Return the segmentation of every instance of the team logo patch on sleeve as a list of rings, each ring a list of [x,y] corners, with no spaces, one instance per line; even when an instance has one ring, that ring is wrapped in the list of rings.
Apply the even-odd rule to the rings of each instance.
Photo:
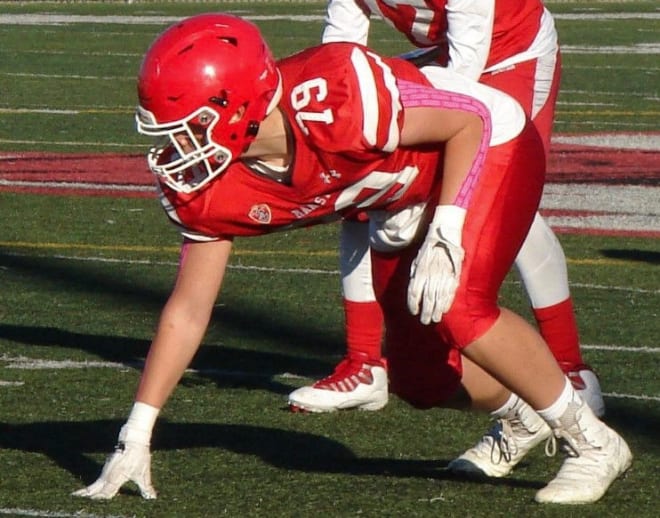
[[[258,223],[263,224],[268,224],[271,222],[272,216],[270,208],[267,204],[258,204],[253,206],[252,206],[248,214],[249,218]]]

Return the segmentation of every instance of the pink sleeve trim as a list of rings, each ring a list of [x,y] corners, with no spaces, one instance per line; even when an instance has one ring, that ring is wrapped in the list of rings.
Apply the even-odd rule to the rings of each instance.
[[[472,195],[484,165],[485,159],[489,146],[492,130],[490,114],[485,105],[476,99],[467,95],[422,85],[408,81],[398,81],[401,97],[401,101],[404,108],[421,107],[433,107],[460,110],[478,115],[483,123],[483,132],[479,149],[455,199],[453,204],[463,208],[467,208]]]

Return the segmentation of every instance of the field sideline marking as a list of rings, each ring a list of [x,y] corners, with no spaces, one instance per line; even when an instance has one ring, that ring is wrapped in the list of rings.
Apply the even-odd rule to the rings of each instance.
[[[67,141],[51,141],[43,140],[39,141],[33,140],[28,140],[0,139],[0,143],[11,144],[26,144],[30,145],[39,144],[56,145],[79,146],[86,146],[84,147],[95,146],[111,147],[130,148],[143,149],[145,148],[144,144],[117,143],[107,142],[89,142]]]
[[[41,258],[88,262],[95,262],[113,264],[131,264],[151,266],[166,266],[175,267],[179,265],[177,261],[161,261],[146,259],[125,259],[98,257],[70,256],[56,254],[52,255],[38,255],[15,253],[4,254],[13,257],[22,257]],[[279,273],[304,274],[340,275],[340,270],[317,269],[311,268],[287,268],[228,264],[228,270],[257,271]],[[654,289],[634,288],[627,286],[599,285],[586,283],[570,282],[570,286],[576,288],[619,291],[644,294],[660,294],[660,289]],[[567,263],[579,265],[622,265],[633,261],[605,259],[601,260],[589,260],[567,259]],[[262,256],[266,255],[277,256],[297,255],[290,252],[235,251],[233,255],[242,256]],[[327,251],[325,252],[303,252],[307,256],[312,255],[322,257],[336,256],[337,251]],[[521,284],[518,280],[513,284]],[[165,250],[165,248],[159,248],[158,250]],[[4,246],[0,241],[0,247]]]
[[[21,356],[11,357],[5,354],[0,357],[0,362],[5,362],[9,364],[5,369],[30,370],[66,370],[96,368],[107,368],[127,371],[131,369],[141,370],[144,362],[129,362],[125,363],[117,362],[85,360],[81,361],[67,360],[51,360],[33,359]],[[311,377],[288,372],[272,375],[268,375],[256,373],[218,369],[201,369],[187,368],[185,374],[203,375],[236,379],[257,378],[279,378],[301,380],[316,380],[319,376]],[[660,347],[627,347],[600,345],[583,345],[583,349],[614,351],[655,354],[660,353]],[[629,399],[660,402],[660,396],[656,396],[644,394],[610,393],[604,392],[603,396],[610,398],[623,399]],[[0,382],[0,386],[23,386],[23,383],[9,382]]]
[[[112,15],[87,15],[23,13],[15,14],[0,14],[0,25],[36,25],[41,26],[82,23],[93,23],[131,25],[162,25],[174,23],[180,21],[181,16],[158,15],[136,16]],[[621,13],[554,13],[553,17],[557,20],[582,20],[605,21],[639,19],[646,20],[656,20],[660,18],[660,14],[651,12],[625,12]],[[247,12],[242,15],[247,19],[254,21],[268,21],[317,22],[325,20],[323,14],[304,14],[300,15],[284,14],[260,15]]]
[[[650,347],[646,346],[636,347],[631,347],[608,345],[594,345],[584,344],[580,346],[581,349],[590,350],[608,351],[625,352],[653,353],[660,353],[660,347]]]
[[[4,369],[27,370],[54,370],[100,368],[105,368],[125,370],[142,368],[144,364],[142,361],[130,362],[123,362],[96,360],[59,360],[37,359],[24,356],[11,356],[5,353],[0,356],[0,361],[8,364]],[[660,347],[648,346],[627,346],[588,344],[581,344],[581,349],[593,351],[600,351],[647,354],[660,354]],[[271,377],[269,376],[241,371],[234,371],[222,369],[202,369],[188,368],[185,372],[190,373],[215,374],[228,376]],[[298,379],[306,379],[306,376],[289,373],[281,373],[274,375],[280,377],[294,377]]]
[[[128,245],[105,245],[50,243],[12,242],[0,241],[0,247],[12,248],[51,249],[62,249],[102,251],[131,252],[148,252],[152,253],[165,252],[178,254],[180,250],[180,246],[162,246]],[[298,255],[328,257],[333,257],[338,255],[338,250],[307,251],[293,252],[288,251],[246,250],[233,249],[232,255],[280,256],[294,256]],[[103,258],[99,257],[65,256],[53,256],[61,259],[82,260],[94,260],[116,262],[122,262],[124,259]],[[136,261],[149,264],[151,260]],[[15,255],[28,256],[30,254],[17,254]],[[42,258],[47,256],[36,256]],[[129,262],[137,262],[135,261],[127,260]]]
[[[660,397],[656,396],[639,395],[616,393],[603,393],[603,397],[604,396],[608,398],[619,399],[632,399],[650,401],[660,401]]]
[[[106,251],[120,252],[171,253],[177,254],[181,249],[177,246],[116,245],[73,244],[47,242],[41,243],[0,241],[0,248],[21,249],[35,249],[40,250],[44,249]],[[293,256],[334,257],[338,256],[338,250],[303,251],[245,250],[234,248],[231,255],[240,256],[277,256],[284,257]],[[50,258],[49,257],[66,260],[136,264],[154,264],[158,265],[179,264],[175,262],[144,260],[133,260],[120,258],[91,257],[62,255],[58,254],[51,256],[45,255],[37,256],[25,253],[16,253],[11,255],[23,257]],[[636,264],[635,260],[590,258],[580,259],[567,258],[568,263],[577,265],[606,266],[622,265],[631,263]],[[338,270],[320,270],[325,273],[332,274],[338,273]],[[294,268],[286,271],[305,271],[307,270]],[[276,271],[284,271],[284,269],[272,268]],[[262,267],[249,267],[257,269]],[[263,267],[267,269],[271,267]]]
[[[136,111],[133,107],[109,108],[58,109],[50,108],[24,108],[0,108],[0,114],[18,114],[31,113],[42,114],[65,115],[96,114],[132,114]],[[587,109],[583,110],[557,109],[556,115],[580,115],[609,117],[630,116],[640,116],[657,117],[660,111],[654,110],[631,111],[629,110],[591,110]],[[572,106],[576,103],[558,103],[564,106]],[[9,143],[15,142],[20,143],[22,142],[5,139],[4,142]]]
[[[32,108],[0,108],[0,114],[12,114],[35,113],[57,114],[68,115],[91,114],[131,114],[135,113],[135,108],[95,108],[73,109]],[[630,115],[638,113],[636,112],[632,112],[627,114]]]
[[[600,110],[596,111],[588,110],[556,110],[556,114],[584,115],[613,116],[631,116],[636,115],[654,117],[658,116],[660,112],[655,110],[650,111],[608,110]]]

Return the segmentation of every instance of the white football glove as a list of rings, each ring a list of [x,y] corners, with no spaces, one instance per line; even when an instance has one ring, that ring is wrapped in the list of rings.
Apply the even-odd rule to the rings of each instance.
[[[453,302],[456,290],[459,284],[464,253],[461,243],[462,229],[466,213],[465,209],[452,205],[440,205],[436,209],[425,239],[411,267],[407,298],[408,308],[413,315],[420,315],[420,320],[424,324],[441,322],[442,315],[448,311]]]
[[[72,493],[73,496],[87,497],[97,500],[113,498],[125,482],[132,481],[137,485],[143,498],[148,499],[154,499],[158,496],[151,482],[151,457],[149,445],[150,439],[150,434],[124,425],[119,433],[118,442],[114,452],[107,459],[100,476],[93,484]]]

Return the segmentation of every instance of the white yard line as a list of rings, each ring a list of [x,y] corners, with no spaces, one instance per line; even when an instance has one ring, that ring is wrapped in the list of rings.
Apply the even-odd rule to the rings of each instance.
[[[104,515],[92,514],[79,511],[72,513],[52,511],[34,509],[14,508],[0,508],[0,515],[48,518],[130,518],[119,515]]]
[[[656,43],[638,43],[631,45],[601,46],[591,45],[563,45],[560,51],[564,54],[629,54],[654,55],[660,53],[660,44]]]
[[[180,21],[183,16],[157,16],[91,15],[43,14],[39,13],[27,14],[0,14],[0,25],[31,25],[44,26],[78,24],[109,24],[132,25],[168,25]],[[324,18],[322,14],[314,15],[254,15],[246,13],[241,16],[247,19],[255,21],[287,21],[308,23],[309,22],[322,22]]]
[[[129,370],[142,368],[144,362],[117,362],[94,360],[58,360],[35,358],[31,358],[24,356],[12,356],[4,353],[0,358],[0,363],[4,363],[3,368],[11,370],[63,370],[96,369],[100,368],[107,369]],[[660,347],[646,346],[637,347],[633,346],[597,345],[584,344],[580,347],[585,350],[637,354],[660,354]],[[260,377],[271,378],[272,375],[267,375],[222,369],[199,369],[189,368],[185,372],[196,374],[213,375],[219,377],[247,377],[251,378]],[[273,375],[277,377],[306,379],[301,375],[287,372]]]
[[[128,363],[86,360],[82,361],[70,360],[56,360],[29,358],[22,356],[13,357],[6,354],[0,357],[0,362],[7,364],[3,367],[8,370],[14,369],[23,370],[60,370],[102,368],[124,370],[136,369],[141,370],[143,363]],[[302,380],[312,380],[318,378],[288,372],[272,375],[248,372],[219,369],[196,369],[188,368],[185,373],[202,375],[217,378],[245,379],[264,378],[270,379],[275,378]],[[627,354],[639,353],[644,354],[660,354],[660,347],[628,347],[605,345],[583,345],[582,348],[588,350],[602,350]],[[611,393],[604,392],[603,395],[607,398],[640,400],[647,401],[660,401],[660,396],[644,394],[631,394],[615,392]],[[8,382],[0,380],[0,388],[7,386],[19,387],[25,384],[21,382]]]
[[[0,139],[0,143],[15,144],[42,145],[40,144],[53,145],[63,145],[79,147],[89,147],[94,146],[103,147],[126,148],[131,148],[144,150],[146,145],[142,144],[119,143],[103,142],[75,141],[61,141],[39,140],[13,139]]]
[[[57,254],[32,254],[5,252],[4,255],[14,257],[47,258],[69,261],[94,262],[113,264],[130,264],[150,266],[161,266],[174,267],[178,266],[178,261],[165,261],[145,259],[130,259],[90,256],[80,256]],[[277,273],[312,275],[327,275],[336,276],[340,274],[339,270],[303,268],[288,268],[270,267],[235,264],[231,264],[227,267],[232,270],[243,271],[257,271]],[[588,283],[570,282],[571,288],[626,292],[642,294],[659,295],[660,289],[653,289],[637,288],[629,286],[601,285]],[[566,262],[571,263],[579,262],[568,258]],[[514,284],[520,284],[520,281],[505,281]],[[620,264],[624,261],[615,261]]]
[[[660,217],[660,186],[642,185],[621,185],[565,183],[549,183],[545,185],[540,209],[592,211],[644,216],[644,215]]]
[[[621,393],[602,393],[606,398],[619,399],[630,399],[648,401],[660,401],[660,397],[656,396],[640,395],[636,395]]]
[[[156,192],[156,187],[149,185],[123,184],[105,184],[94,182],[77,182],[55,181],[38,181],[16,180],[7,180],[0,178],[0,187],[9,187],[18,188],[33,187],[55,189],[93,190],[108,191],[146,192]]]
[[[30,14],[22,13],[20,14],[0,14],[0,25],[33,25],[44,26],[78,24],[82,23],[89,24],[153,25],[161,25],[170,24],[178,21],[183,17],[175,16],[162,16],[86,15],[48,14],[36,13]],[[660,20],[660,13],[626,12],[624,13],[554,13],[553,17],[557,20],[580,20],[603,21],[641,19],[642,20]],[[321,22],[325,19],[323,14],[299,15],[284,14],[280,15],[258,15],[245,12],[241,16],[254,21],[276,21],[280,20],[298,22]]]
[[[557,144],[567,144],[593,147],[619,149],[628,149],[646,151],[660,151],[660,133],[656,132],[634,132],[628,133],[614,132],[612,133],[591,133],[580,135],[556,134],[552,136],[552,143]]]
[[[620,352],[643,353],[653,353],[655,354],[660,353],[660,347],[632,347],[609,345],[597,345],[581,344],[581,349],[589,350],[610,351]]]

